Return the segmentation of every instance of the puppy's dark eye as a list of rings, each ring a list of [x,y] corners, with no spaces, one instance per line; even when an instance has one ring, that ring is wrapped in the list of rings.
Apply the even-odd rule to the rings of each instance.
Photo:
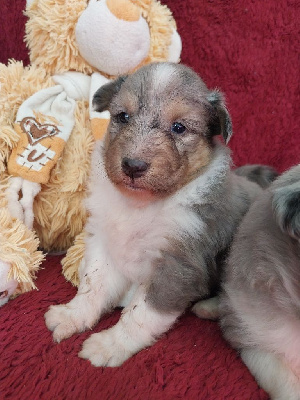
[[[123,112],[119,113],[116,117],[118,122],[124,123],[128,123],[129,121],[129,116],[126,112]]]
[[[186,128],[185,126],[178,122],[174,122],[171,127],[171,130],[172,132],[177,134],[181,134],[185,132]]]

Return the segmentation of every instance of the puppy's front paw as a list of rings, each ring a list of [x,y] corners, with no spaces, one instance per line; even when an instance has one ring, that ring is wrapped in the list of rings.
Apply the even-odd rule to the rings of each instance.
[[[97,367],[115,367],[119,366],[130,357],[135,353],[127,349],[123,346],[118,341],[114,339],[114,335],[111,328],[92,335],[83,343],[83,347],[80,353],[78,354],[81,358],[90,360],[91,364]]]
[[[83,322],[79,311],[71,308],[66,305],[58,305],[54,306],[50,306],[49,310],[45,314],[45,323],[49,330],[53,331],[53,340],[58,343],[65,339],[69,338],[71,336],[75,333],[83,331]]]

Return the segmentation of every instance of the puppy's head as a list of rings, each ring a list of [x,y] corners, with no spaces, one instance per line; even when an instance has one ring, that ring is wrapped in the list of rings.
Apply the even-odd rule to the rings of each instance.
[[[230,118],[223,102],[222,95],[217,91],[209,91],[203,82],[194,71],[182,65],[167,63],[155,63],[142,68],[130,76],[120,78],[101,87],[96,93],[93,100],[93,106],[98,111],[110,110],[111,119],[105,141],[105,164],[108,176],[117,187],[126,193],[135,195],[148,193],[152,196],[161,197],[171,194],[198,176],[211,161],[214,145],[214,135],[222,135],[226,143],[232,134]]]

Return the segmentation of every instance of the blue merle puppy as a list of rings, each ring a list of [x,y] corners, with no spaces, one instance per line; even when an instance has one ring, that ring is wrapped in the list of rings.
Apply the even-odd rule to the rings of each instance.
[[[125,306],[118,323],[110,329],[94,334],[84,342],[80,357],[89,359],[94,366],[117,366],[142,349],[154,343],[156,339],[170,328],[187,307],[197,300],[208,297],[218,289],[221,260],[241,219],[258,193],[262,191],[261,187],[243,177],[231,172],[231,159],[229,149],[216,138],[219,134],[227,144],[232,134],[231,121],[220,92],[208,89],[199,76],[186,66],[170,63],[154,63],[140,69],[132,75],[122,77],[101,87],[95,94],[94,106],[97,111],[109,110],[111,118],[104,142],[97,142],[93,154],[87,207],[89,216],[86,227],[85,256],[80,269],[80,282],[78,293],[68,304],[52,306],[45,316],[47,326],[53,333],[54,340],[58,342],[76,333],[92,328],[104,313],[119,305]]]

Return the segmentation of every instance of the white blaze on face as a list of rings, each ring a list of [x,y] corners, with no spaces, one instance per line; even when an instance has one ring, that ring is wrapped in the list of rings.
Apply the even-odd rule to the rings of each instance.
[[[176,72],[176,68],[174,65],[166,63],[159,63],[153,74],[153,89],[156,93],[163,92],[168,85],[174,80],[174,75]]]

